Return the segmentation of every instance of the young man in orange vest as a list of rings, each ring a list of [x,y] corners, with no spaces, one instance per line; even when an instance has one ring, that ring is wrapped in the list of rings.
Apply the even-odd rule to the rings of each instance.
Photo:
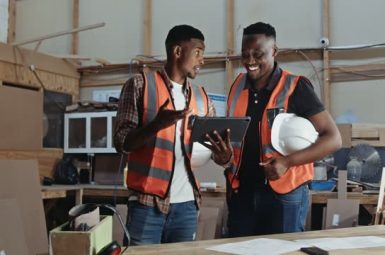
[[[333,120],[318,98],[309,80],[302,76],[296,76],[280,68],[275,61],[278,52],[275,29],[269,24],[258,22],[245,28],[243,34],[241,60],[248,73],[239,75],[234,82],[229,93],[228,102],[228,116],[251,116],[251,121],[242,145],[233,144],[234,152],[233,165],[225,170],[228,183],[228,204],[229,208],[228,223],[230,237],[303,231],[308,207],[308,183],[313,177],[313,162],[322,158],[338,149],[341,145],[341,140],[339,132]],[[309,147],[285,156],[278,153],[271,145],[271,126],[276,115],[282,112],[294,113],[309,120],[313,125],[319,134],[319,138]]]
[[[215,111],[212,104],[203,88],[189,83],[188,78],[194,79],[199,72],[200,66],[204,63],[203,56],[205,47],[203,34],[197,29],[187,25],[179,25],[171,29],[167,35],[166,42],[167,61],[163,70],[138,74],[129,79],[122,89],[117,116],[114,138],[115,146],[118,152],[127,154],[127,174],[125,182],[131,193],[128,204],[128,213],[127,224],[133,245],[191,241],[195,239],[197,223],[197,216],[200,200],[199,186],[191,168],[191,160],[192,144],[190,140],[191,131],[188,127],[188,117],[192,114],[203,116],[215,115]],[[231,161],[232,153],[229,135],[224,139],[215,133],[212,138],[219,142],[212,145],[213,159],[216,163],[223,165]]]

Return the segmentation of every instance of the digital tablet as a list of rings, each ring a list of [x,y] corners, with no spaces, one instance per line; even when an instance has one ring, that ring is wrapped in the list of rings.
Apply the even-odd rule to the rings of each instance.
[[[203,143],[208,141],[206,134],[212,135],[214,130],[215,130],[220,134],[222,138],[225,138],[226,130],[230,128],[230,140],[233,142],[241,142],[245,136],[247,128],[250,122],[250,117],[206,117],[192,116],[190,120],[190,126],[192,130],[191,138],[193,142],[198,142]]]

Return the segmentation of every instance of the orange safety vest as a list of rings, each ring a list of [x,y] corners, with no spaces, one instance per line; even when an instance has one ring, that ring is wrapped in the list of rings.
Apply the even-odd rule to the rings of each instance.
[[[279,81],[272,93],[268,103],[263,113],[262,118],[260,129],[261,147],[261,161],[265,161],[269,158],[283,156],[274,149],[271,143],[271,129],[269,126],[267,118],[267,109],[282,108],[287,113],[289,99],[295,88],[299,80],[299,76],[295,76],[284,70],[283,70]],[[285,194],[293,190],[302,184],[312,179],[314,174],[313,163],[309,163],[307,164],[290,167],[279,179],[268,182],[274,191],[281,194]],[[246,87],[246,79],[247,75],[245,73],[241,73],[234,82],[230,90],[227,105],[227,112],[229,116],[245,116],[246,114],[248,103],[249,91]],[[237,189],[239,186],[239,181],[237,175],[241,163],[243,147],[243,143],[233,143],[234,155],[233,165],[226,170],[226,176],[228,181],[233,189]]]
[[[126,184],[128,188],[139,192],[158,196],[164,198],[168,192],[173,172],[175,160],[174,148],[175,144],[175,132],[176,124],[161,130],[142,147],[128,154]],[[159,72],[150,72],[143,74],[144,78],[143,115],[142,120],[143,126],[147,124],[155,118],[161,105],[168,99],[172,102],[172,100],[169,89]],[[208,112],[208,98],[203,88],[188,83],[188,89],[189,93],[188,106],[192,111],[193,115],[206,116]],[[188,162],[190,162],[192,150],[192,144],[190,140],[191,135],[191,131],[188,127],[188,116],[183,121],[183,129],[182,134],[184,146],[183,147],[184,155],[188,157]],[[166,109],[175,110],[175,106],[171,102]],[[195,187],[198,188],[198,183],[195,178]]]

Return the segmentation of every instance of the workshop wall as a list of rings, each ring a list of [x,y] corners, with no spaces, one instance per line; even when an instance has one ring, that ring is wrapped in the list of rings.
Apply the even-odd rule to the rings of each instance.
[[[112,63],[128,63],[137,55],[143,54],[144,0],[116,0],[112,2],[99,0],[81,0],[80,5],[80,26],[103,22],[107,22],[105,27],[79,33],[79,55],[94,58],[103,58]],[[373,74],[372,69],[383,70],[385,51],[380,49],[365,49],[363,50],[351,50],[343,53],[332,51],[330,57],[332,67],[338,67],[340,78],[331,84],[331,112],[334,117],[341,121],[351,120],[363,122],[385,123],[385,116],[382,111],[385,107],[385,100],[380,100],[385,91],[384,75]],[[239,54],[242,30],[245,26],[259,20],[271,23],[277,29],[277,43],[280,48],[321,48],[320,40],[323,36],[323,1],[298,0],[294,1],[262,0],[258,1],[243,0],[234,2],[234,16],[235,52]],[[198,27],[206,36],[206,55],[223,55],[226,50],[226,0],[214,0],[210,1],[200,0],[193,1],[181,0],[164,0],[162,1],[152,1],[152,14],[151,18],[152,32],[151,53],[157,58],[164,59],[164,40],[169,29],[174,25],[184,23]],[[372,0],[364,3],[358,0],[332,0],[330,4],[330,46],[352,46],[385,42],[385,39],[381,32],[385,19],[381,12],[385,7],[385,2],[380,0]],[[72,12],[72,0],[35,0],[33,1],[17,1],[17,14],[16,41],[64,30],[71,28]],[[323,80],[323,66],[322,57],[310,57],[311,63],[299,53],[289,62],[286,56],[281,56],[282,66],[300,74],[308,76],[314,84],[317,93],[321,96]],[[196,82],[205,85],[207,91],[217,93],[226,93],[226,74],[223,62],[203,69]],[[52,54],[70,52],[70,36],[47,40],[43,43],[40,50]],[[341,65],[370,65],[358,76],[352,71],[344,71]],[[90,98],[93,90],[88,88],[82,95],[83,100]],[[235,75],[242,70],[238,62],[234,62]]]

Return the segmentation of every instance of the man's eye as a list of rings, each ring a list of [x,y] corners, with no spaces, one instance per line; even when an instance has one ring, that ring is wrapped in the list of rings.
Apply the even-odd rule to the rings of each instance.
[[[249,56],[250,55],[246,53],[242,53],[241,56],[243,58],[248,58]]]
[[[251,58],[258,59],[259,59],[263,57],[264,55],[263,53],[257,52],[251,53],[245,52],[241,54],[241,56],[243,59],[247,59],[251,56],[253,57]]]

